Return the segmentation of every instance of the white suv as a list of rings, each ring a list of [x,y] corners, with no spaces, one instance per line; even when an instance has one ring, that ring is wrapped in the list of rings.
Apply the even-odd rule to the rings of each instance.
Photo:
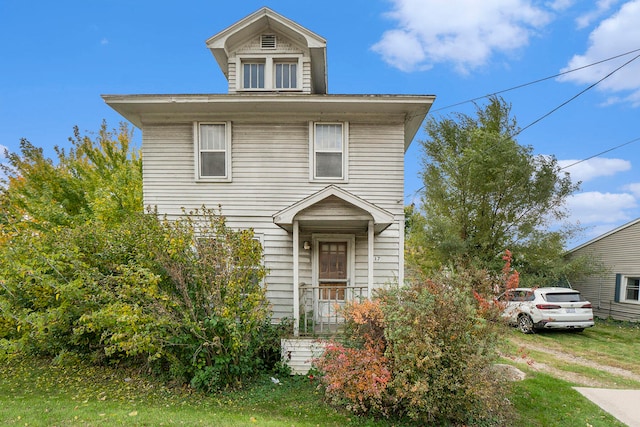
[[[569,329],[580,332],[586,328],[594,326],[594,321],[591,303],[583,299],[578,291],[567,288],[546,287],[548,288],[517,288],[506,291],[497,300],[504,305],[503,316],[507,318],[510,324],[516,325],[525,334],[533,333],[537,329]]]

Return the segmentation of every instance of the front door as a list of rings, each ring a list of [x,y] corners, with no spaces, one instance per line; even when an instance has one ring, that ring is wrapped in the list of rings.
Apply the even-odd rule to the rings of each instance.
[[[345,290],[348,278],[347,277],[348,262],[347,251],[348,245],[346,241],[344,242],[319,242],[318,281],[320,289],[321,299],[325,300],[344,301],[345,297]]]
[[[350,247],[348,241],[340,241],[338,240],[326,241],[318,240],[317,277],[318,288],[317,299],[317,315],[316,322],[320,322],[320,325],[334,325],[342,322],[339,310],[344,304],[349,278],[349,253]]]

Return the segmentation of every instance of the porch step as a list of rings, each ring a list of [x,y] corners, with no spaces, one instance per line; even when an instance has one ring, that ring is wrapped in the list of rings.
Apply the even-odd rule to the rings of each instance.
[[[307,338],[294,338],[290,339],[281,339],[282,359],[291,369],[292,374],[306,375],[311,368],[313,359],[322,355],[326,343],[317,339]]]

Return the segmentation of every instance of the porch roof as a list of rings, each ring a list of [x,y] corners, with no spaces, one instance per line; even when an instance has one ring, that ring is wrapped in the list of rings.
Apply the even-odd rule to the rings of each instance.
[[[339,229],[343,230],[350,229],[359,229],[366,230],[371,219],[374,223],[374,231],[377,235],[392,224],[394,219],[394,215],[379,207],[356,196],[349,192],[334,185],[331,185],[274,214],[273,219],[274,223],[288,231],[292,231],[294,220],[298,220],[301,227],[311,230],[322,231]]]

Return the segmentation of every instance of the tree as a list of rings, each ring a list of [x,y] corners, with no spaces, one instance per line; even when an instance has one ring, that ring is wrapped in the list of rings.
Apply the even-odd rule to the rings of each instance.
[[[501,256],[507,248],[514,253],[514,264],[522,273],[527,271],[538,274],[549,274],[560,262],[565,243],[575,230],[568,225],[551,231],[550,226],[567,217],[564,204],[568,196],[578,189],[579,185],[572,183],[568,174],[562,174],[554,156],[533,155],[533,147],[519,145],[516,140],[519,130],[515,119],[511,115],[511,105],[500,98],[494,97],[483,107],[476,105],[475,117],[460,113],[438,120],[432,118],[426,123],[427,140],[421,142],[424,153],[422,177],[424,182],[421,211],[412,210],[410,216],[412,227],[406,240],[414,252],[431,258],[429,266],[440,266],[455,262],[499,272]]]
[[[74,137],[70,138],[72,146],[68,153],[56,146],[56,161],[45,156],[43,150],[25,139],[20,140],[20,153],[7,153],[8,163],[0,166],[7,177],[1,190],[0,199],[6,223],[11,218],[14,223],[41,230],[83,222],[90,218],[97,218],[117,220],[129,214],[143,212],[142,197],[142,163],[138,150],[131,147],[132,132],[125,123],[117,130],[109,131],[104,121],[95,139],[81,135],[77,127],[74,128]]]

